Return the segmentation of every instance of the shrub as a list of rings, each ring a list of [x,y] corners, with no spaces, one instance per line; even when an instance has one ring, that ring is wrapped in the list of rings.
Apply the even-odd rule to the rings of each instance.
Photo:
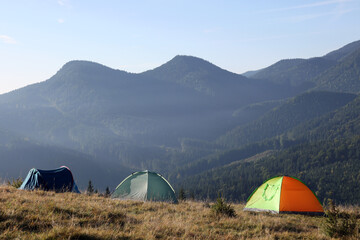
[[[328,202],[328,209],[326,212],[327,217],[326,218],[325,222],[323,225],[323,230],[325,234],[331,237],[338,238],[344,238],[349,237],[355,235],[356,231],[356,219],[354,215],[349,213],[341,212],[338,209],[331,199]]]
[[[182,187],[179,192],[178,200],[179,199],[181,201],[185,201],[186,200],[186,196],[185,191]]]
[[[234,208],[230,205],[232,204],[226,204],[225,200],[223,198],[219,197],[218,196],[216,203],[213,205],[211,207],[212,212],[217,216],[224,216],[231,217],[235,217],[236,215]]]
[[[22,178],[18,177],[20,178],[14,179],[10,180],[12,181],[8,180],[7,183],[8,185],[13,187],[18,188],[22,185],[23,181]]]

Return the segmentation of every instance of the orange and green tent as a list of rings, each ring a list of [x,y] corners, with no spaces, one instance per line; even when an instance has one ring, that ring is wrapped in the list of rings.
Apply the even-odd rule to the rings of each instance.
[[[243,211],[269,212],[276,213],[292,213],[315,214],[323,214],[324,211],[319,201],[313,192],[301,181],[295,178],[287,176],[278,176],[270,179],[263,183],[260,187],[256,189],[248,199],[247,203]]]

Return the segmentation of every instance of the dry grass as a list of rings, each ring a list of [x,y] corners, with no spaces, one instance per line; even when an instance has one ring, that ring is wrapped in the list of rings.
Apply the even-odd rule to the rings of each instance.
[[[38,191],[31,192],[18,190],[12,187],[0,186],[0,239],[260,239],[330,239],[321,231],[321,225],[324,220],[324,217],[310,217],[299,215],[286,215],[254,214],[241,211],[244,205],[238,204],[232,204],[237,214],[235,218],[219,217],[215,216],[207,205],[201,202],[183,202],[176,205],[164,203],[138,202],[113,200],[106,198],[68,193],[58,193]],[[360,218],[359,207],[348,207],[341,210],[357,214],[359,224]]]

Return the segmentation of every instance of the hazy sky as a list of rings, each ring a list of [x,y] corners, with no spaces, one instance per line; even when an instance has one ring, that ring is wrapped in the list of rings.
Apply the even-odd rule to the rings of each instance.
[[[195,56],[208,60],[216,65],[233,72],[240,73],[265,67],[281,59],[288,58],[306,58],[323,55],[328,52],[360,38],[360,0],[280,0],[264,0],[260,1],[234,0],[96,0],[0,0],[0,93],[2,93],[50,78],[62,65],[71,60],[88,60],[97,62],[113,68],[133,72],[140,72],[154,68],[168,61],[178,54]]]

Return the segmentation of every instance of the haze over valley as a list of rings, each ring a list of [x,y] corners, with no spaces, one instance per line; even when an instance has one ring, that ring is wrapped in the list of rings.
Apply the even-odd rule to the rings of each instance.
[[[198,57],[178,55],[156,68],[139,73],[134,73],[113,69],[96,62],[75,60],[66,63],[48,80],[34,84],[0,95],[0,153],[2,166],[0,176],[4,179],[24,177],[30,168],[48,169],[66,165],[72,169],[80,189],[84,189],[90,179],[101,192],[108,186],[113,190],[124,177],[135,171],[147,169],[159,172],[169,179],[177,191],[181,188],[198,199],[214,199],[221,193],[232,201],[244,201],[256,186],[273,175],[292,175],[305,181],[321,200],[332,198],[343,203],[356,203],[360,198],[359,180],[360,164],[359,158],[360,124],[359,94],[360,88],[360,41],[355,41],[325,55],[306,59],[285,59],[259,70],[238,74],[226,70]],[[350,194],[346,191],[350,188],[359,189]]]

